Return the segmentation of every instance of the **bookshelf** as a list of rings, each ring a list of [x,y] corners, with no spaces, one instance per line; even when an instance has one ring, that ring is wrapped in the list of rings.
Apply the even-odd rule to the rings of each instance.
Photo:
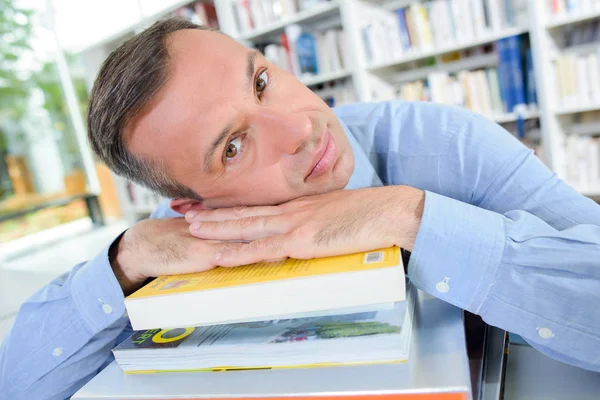
[[[307,22],[312,22],[322,19],[326,19],[340,13],[339,12],[339,5],[338,1],[333,1],[322,4],[319,4],[309,9],[301,11],[290,17],[285,18],[281,21],[261,28],[260,27],[253,30],[249,34],[236,35],[239,40],[250,42],[264,39],[275,34],[278,34],[284,31],[285,27],[292,24],[299,24]]]
[[[577,29],[600,21],[600,2],[593,0],[582,0],[575,3],[564,0],[549,1],[527,0],[459,0],[469,6],[476,23],[459,34],[456,30],[452,31],[453,40],[445,40],[444,34],[450,32],[438,23],[430,25],[432,40],[426,45],[403,47],[392,47],[403,41],[399,34],[385,35],[381,41],[390,43],[383,60],[371,59],[365,48],[364,27],[377,21],[385,21],[388,29],[398,18],[396,9],[420,11],[418,5],[427,5],[426,11],[438,16],[437,22],[460,16],[460,9],[448,8],[447,14],[441,14],[439,9],[432,11],[432,4],[453,2],[457,0],[352,0],[312,1],[312,5],[298,11],[298,0],[257,0],[246,3],[280,4],[280,8],[270,15],[245,14],[246,18],[261,20],[266,23],[241,26],[239,8],[243,0],[213,0],[221,30],[250,47],[278,42],[282,34],[290,34],[295,31],[314,33],[332,30],[343,30],[344,44],[340,59],[343,64],[324,72],[296,74],[299,80],[332,105],[356,101],[378,101],[399,98],[404,85],[420,81],[427,81],[428,77],[447,73],[451,80],[463,72],[498,70],[502,61],[494,47],[500,41],[520,35],[530,46],[538,105],[528,103],[515,109],[492,109],[485,113],[490,118],[508,129],[522,119],[532,129],[529,137],[549,167],[583,194],[596,198],[600,192],[600,181],[582,185],[570,181],[569,167],[573,160],[568,151],[567,139],[576,129],[582,117],[600,111],[600,99],[590,98],[586,103],[562,101],[560,94],[560,80],[557,76],[557,65],[571,56],[575,58],[597,53],[600,58],[600,36],[586,43],[570,43]],[[147,23],[167,15],[178,7],[190,3],[180,0],[162,2],[161,9],[140,11]],[[487,8],[494,3],[507,6],[497,10],[481,24],[480,4]],[[600,129],[579,130],[578,136],[600,137]],[[114,46],[118,39],[113,34],[109,40],[99,43],[94,48]],[[124,37],[139,29],[143,25],[138,22],[122,32]],[[153,204],[133,207],[137,214],[147,213]],[[99,65],[103,57],[96,57],[95,63]],[[568,9],[574,4],[582,8]],[[461,54],[460,59],[452,58],[456,54]]]
[[[424,51],[416,50],[399,59],[377,65],[377,64],[366,67],[372,72],[383,69],[427,58],[432,57],[467,49],[496,41],[497,40],[516,35],[528,32],[528,28],[524,27],[518,27],[516,28],[509,28],[495,34],[490,34],[475,40],[460,43],[449,46],[443,46]]]

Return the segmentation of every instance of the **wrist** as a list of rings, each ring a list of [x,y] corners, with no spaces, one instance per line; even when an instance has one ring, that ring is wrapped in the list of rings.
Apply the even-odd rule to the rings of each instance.
[[[397,186],[396,188],[399,192],[397,194],[400,201],[398,212],[393,214],[398,218],[394,218],[395,230],[398,234],[396,241],[396,246],[412,252],[420,226],[424,208],[425,193],[421,190],[408,186]]]
[[[145,280],[145,277],[135,271],[132,267],[133,265],[130,239],[128,237],[128,232],[130,235],[130,230],[126,230],[113,242],[109,249],[109,262],[114,274],[122,289],[125,296],[127,296],[140,288]]]

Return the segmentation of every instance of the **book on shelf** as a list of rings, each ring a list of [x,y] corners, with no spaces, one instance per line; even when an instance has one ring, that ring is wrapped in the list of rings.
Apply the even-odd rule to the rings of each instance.
[[[195,23],[211,29],[218,29],[219,25],[215,5],[211,3],[203,1],[195,1],[185,6],[178,8],[173,14],[177,16],[183,17]]]
[[[408,360],[412,327],[412,296],[407,301],[391,303],[366,311],[356,310],[347,314],[315,317],[277,319],[253,322],[184,328],[143,330],[136,332],[113,350],[116,361],[126,373],[140,373],[258,369],[296,368],[402,362]]]
[[[231,5],[234,17],[234,21],[240,35],[249,34],[256,30],[267,28],[271,25],[276,24],[292,17],[299,12],[307,10],[321,5],[328,2],[328,0],[232,0]]]
[[[259,49],[270,62],[291,73],[300,79],[304,79],[316,76],[335,73],[342,71],[349,65],[347,58],[349,54],[345,34],[341,28],[335,28],[311,32],[305,31],[298,25],[290,25],[285,28],[285,32],[280,34],[278,40],[270,40],[257,43],[255,47]]]
[[[566,143],[567,175],[567,181],[576,188],[582,190],[589,188],[596,188],[600,187],[600,137],[594,136],[572,134],[567,136]]]
[[[558,96],[560,105],[566,107],[591,105],[592,104],[600,104],[600,48],[595,51],[585,54],[578,54],[564,53],[559,55],[555,63],[556,76],[558,84]]]
[[[559,15],[567,13],[571,13],[575,14],[587,12],[596,9],[600,9],[600,4],[595,0],[546,0],[548,5],[548,9],[552,15]]]
[[[356,93],[351,81],[347,80],[343,81],[331,81],[320,84],[313,88],[313,92],[319,96],[329,107],[335,107],[356,102]]]
[[[372,82],[372,100],[380,101],[396,98],[414,101],[429,101],[465,107],[477,112],[491,117],[514,113],[521,115],[537,111],[537,98],[532,56],[525,34],[496,41],[494,46],[485,45],[481,47],[448,54],[441,58],[442,62],[434,61],[431,65],[423,64],[424,78],[415,80],[403,80],[404,73],[414,77],[415,71],[409,66],[407,71],[397,73],[392,79],[394,83],[388,84],[396,90],[387,90],[384,84],[380,91],[376,82]],[[462,61],[474,57],[485,59],[487,54],[495,54],[494,66],[471,69],[455,70],[454,65],[459,65]],[[450,71],[445,70],[449,66]]]
[[[125,305],[134,330],[209,325],[242,322],[252,322],[290,317],[342,314],[355,307],[368,307],[405,300],[405,275],[399,247],[392,247],[374,251],[305,260],[290,259],[252,264],[233,268],[218,267],[204,272],[159,277],[125,299]]]
[[[579,46],[587,45],[596,46],[600,40],[600,20],[592,20],[579,24],[567,26],[561,31],[563,39],[564,50],[575,49]]]
[[[407,6],[390,12],[377,7],[364,6],[362,11],[361,38],[368,63],[372,65],[394,61],[414,53],[444,48],[481,39],[509,28],[523,26],[527,23],[527,0],[434,0],[426,2],[414,2]]]

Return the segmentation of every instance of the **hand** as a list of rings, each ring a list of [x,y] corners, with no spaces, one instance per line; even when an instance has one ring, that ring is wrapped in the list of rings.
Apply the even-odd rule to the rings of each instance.
[[[276,206],[244,207],[210,210],[196,210],[186,213],[186,219],[190,224],[190,234],[202,239],[223,240],[241,240],[246,242],[216,255],[217,264],[223,266],[237,266],[265,260],[279,259],[287,257],[304,259],[366,251],[395,245],[409,250],[413,249],[423,210],[424,192],[407,186],[389,186],[385,187],[331,192],[320,195],[304,197]]]
[[[126,296],[136,290],[150,277],[155,277],[162,275],[196,272],[207,270],[216,266],[216,254],[241,246],[243,244],[233,242],[229,243],[212,240],[200,240],[189,234],[189,224],[182,218],[174,219],[157,219],[141,221],[125,232],[118,242],[113,243],[109,256],[112,268]]]

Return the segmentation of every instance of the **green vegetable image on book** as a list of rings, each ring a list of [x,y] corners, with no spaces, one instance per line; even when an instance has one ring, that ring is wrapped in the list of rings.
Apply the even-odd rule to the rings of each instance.
[[[378,334],[394,333],[400,331],[400,327],[391,325],[387,323],[382,323],[373,321],[375,322],[351,323],[330,323],[322,325],[320,329],[316,333],[323,338],[328,338],[351,337]]]

